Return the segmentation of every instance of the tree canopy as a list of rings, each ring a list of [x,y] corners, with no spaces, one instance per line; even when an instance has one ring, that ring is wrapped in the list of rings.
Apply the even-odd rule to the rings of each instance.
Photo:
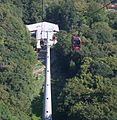
[[[33,73],[34,66],[37,62],[30,35],[26,29],[25,24],[29,24],[38,22],[42,21],[44,15],[44,21],[55,23],[59,25],[61,30],[57,35],[58,37],[58,42],[53,49],[56,54],[56,59],[52,65],[52,88],[53,110],[53,119],[58,120],[116,120],[117,118],[117,73],[117,14],[109,11],[105,8],[101,9],[103,5],[109,2],[109,0],[49,0],[51,1],[44,0],[44,8],[42,11],[42,0],[1,0],[0,3],[0,120],[40,120],[39,110],[43,108],[39,105],[43,103],[42,96],[37,95],[38,85],[42,83],[35,79]],[[77,52],[71,50],[71,38],[73,35],[77,35],[77,21],[81,21],[81,38],[84,42],[84,45],[81,46],[81,50]],[[43,73],[40,79],[43,79]]]

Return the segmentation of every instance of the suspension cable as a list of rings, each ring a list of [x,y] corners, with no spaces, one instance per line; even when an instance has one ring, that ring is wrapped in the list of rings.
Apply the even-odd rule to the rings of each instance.
[[[113,3],[117,2],[117,0],[110,0],[110,2],[109,3],[102,5],[104,6],[95,11],[91,14],[89,15],[91,16],[98,12],[109,5]]]

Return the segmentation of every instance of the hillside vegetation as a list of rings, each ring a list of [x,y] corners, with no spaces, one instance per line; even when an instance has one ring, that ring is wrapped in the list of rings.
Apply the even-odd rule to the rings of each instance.
[[[112,13],[105,9],[100,9],[104,3],[110,2],[108,0],[50,0],[51,1],[44,0],[44,20],[46,21],[55,23],[59,25],[61,30],[57,35],[58,37],[58,42],[53,49],[56,53],[56,60],[54,64],[52,64],[52,85],[53,107],[53,119],[56,120],[116,120],[117,118],[117,13]],[[43,90],[41,96],[37,95],[39,92],[38,85],[34,88],[36,84],[42,84],[41,81],[35,79],[33,73],[34,68],[37,63],[36,56],[33,48],[31,39],[30,35],[26,29],[24,24],[29,24],[42,21],[42,0],[1,0],[0,3],[0,120],[40,120],[40,114],[42,110]],[[75,52],[71,50],[71,36],[77,34],[77,21],[81,20],[81,37],[85,44],[81,48],[80,52]]]
[[[21,18],[21,13],[20,9],[17,9],[14,5],[9,2],[10,3],[4,3],[0,4],[0,120],[31,120],[32,114],[31,106],[35,93],[34,88],[34,84],[33,69],[37,59],[34,51],[31,45],[31,39],[29,34],[25,27],[25,26]]]

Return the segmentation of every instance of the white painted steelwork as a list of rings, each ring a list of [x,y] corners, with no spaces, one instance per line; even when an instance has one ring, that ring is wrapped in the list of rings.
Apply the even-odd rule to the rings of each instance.
[[[44,109],[43,120],[52,120],[52,107],[51,92],[51,77],[50,62],[50,50],[51,46],[57,43],[56,39],[53,40],[53,36],[57,31],[58,33],[59,29],[58,25],[52,23],[44,22],[40,22],[42,23],[38,23],[29,25],[26,26],[31,33],[37,32],[36,33],[37,47],[41,48],[40,44],[40,40],[43,39],[45,40],[46,44],[46,49],[47,47],[46,53],[47,51],[46,56],[46,71],[45,69],[46,73],[45,73],[46,75],[45,79],[44,92]]]
[[[47,33],[47,47],[46,62],[46,76],[45,80],[44,93],[44,114],[43,119],[46,120],[52,120],[52,107],[51,92],[51,78],[50,63],[50,46],[51,48],[48,37],[49,33],[48,31]]]
[[[52,31],[48,34],[48,38],[50,41],[51,46],[52,46],[57,43],[57,40],[53,40],[53,37],[56,32],[59,31],[59,28],[57,24],[55,24],[47,22],[41,22],[39,23],[27,25],[26,26],[28,30],[32,33],[36,33],[37,47],[37,48],[41,49],[40,41],[46,39],[47,41],[47,31]]]

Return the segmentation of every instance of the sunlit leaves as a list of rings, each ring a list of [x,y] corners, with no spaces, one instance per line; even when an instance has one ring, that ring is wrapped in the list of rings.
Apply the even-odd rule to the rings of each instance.
[[[0,21],[0,85],[0,94],[1,98],[0,105],[0,119],[2,120],[6,119],[13,120],[18,120],[22,119],[29,120],[31,119],[30,113],[31,115],[31,107],[30,109],[33,91],[33,86],[32,84],[34,79],[33,76],[32,68],[36,61],[35,54],[31,45],[31,41],[28,33],[20,17],[20,12],[17,16],[15,12],[19,10],[13,5],[7,4],[1,4],[0,7],[2,18]],[[14,8],[14,11],[11,9]]]

